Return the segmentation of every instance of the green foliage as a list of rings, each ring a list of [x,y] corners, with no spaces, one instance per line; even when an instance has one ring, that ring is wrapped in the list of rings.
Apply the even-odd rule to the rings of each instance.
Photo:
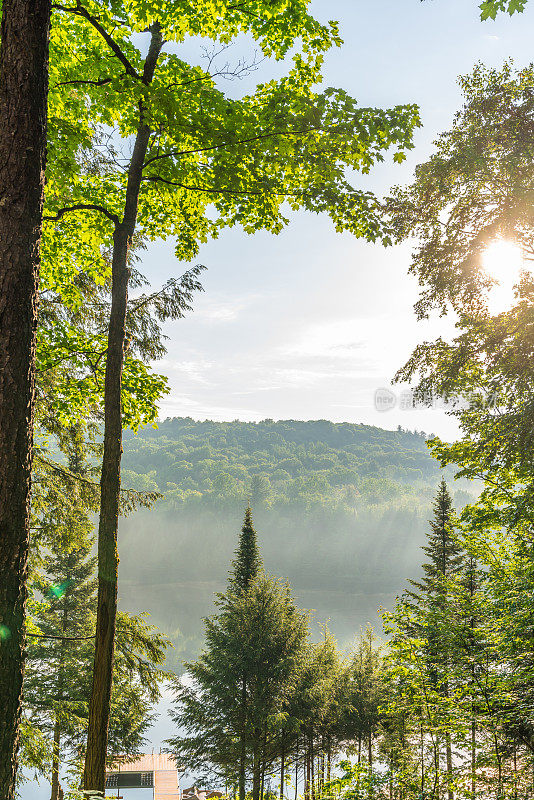
[[[480,4],[481,18],[483,21],[489,19],[495,19],[499,12],[503,12],[507,13],[511,16],[517,12],[523,12],[526,6],[527,0],[486,0]]]
[[[91,690],[96,614],[96,589],[93,523],[96,487],[88,477],[92,472],[87,463],[83,428],[76,427],[62,433],[60,447],[68,461],[68,469],[41,457],[34,486],[32,567],[27,626],[28,636],[23,737],[23,763],[46,777],[63,765],[74,783],[79,779],[79,755],[85,741],[89,698]],[[110,754],[137,752],[152,718],[152,705],[160,697],[161,683],[166,675],[162,668],[169,641],[147,622],[143,615],[132,616],[123,611],[118,614],[110,734]]]

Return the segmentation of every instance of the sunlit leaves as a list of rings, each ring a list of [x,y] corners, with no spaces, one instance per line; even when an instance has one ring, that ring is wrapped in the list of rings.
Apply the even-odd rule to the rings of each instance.
[[[527,0],[487,0],[480,4],[481,18],[484,21],[488,19],[495,19],[499,12],[504,12],[509,14],[510,16],[517,12],[523,12],[526,6]]]

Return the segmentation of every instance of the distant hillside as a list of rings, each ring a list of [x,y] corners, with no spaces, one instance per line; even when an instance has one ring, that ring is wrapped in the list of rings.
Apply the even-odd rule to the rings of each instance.
[[[156,489],[165,495],[152,511],[128,517],[121,525],[121,600],[130,610],[151,610],[154,622],[171,634],[177,648],[172,662],[178,669],[181,657],[192,657],[201,644],[201,618],[212,610],[213,591],[222,591],[247,498],[251,502],[267,571],[289,578],[302,605],[316,610],[318,622],[329,618],[332,630],[344,642],[369,621],[376,624],[379,605],[389,606],[411,576],[418,573],[430,505],[441,472],[428,451],[424,434],[403,431],[388,431],[369,426],[325,421],[197,422],[189,418],[166,419],[159,427],[124,436],[123,485],[138,489]],[[464,487],[455,493],[456,505],[463,506],[469,497]]]

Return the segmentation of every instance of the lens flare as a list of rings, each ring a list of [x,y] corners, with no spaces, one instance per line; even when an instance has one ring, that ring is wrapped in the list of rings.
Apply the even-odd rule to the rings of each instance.
[[[48,592],[48,597],[52,599],[52,598],[59,599],[63,597],[73,581],[66,580],[61,583],[50,585]]]
[[[11,631],[8,627],[4,625],[0,625],[0,642],[5,641],[9,639],[11,635]]]

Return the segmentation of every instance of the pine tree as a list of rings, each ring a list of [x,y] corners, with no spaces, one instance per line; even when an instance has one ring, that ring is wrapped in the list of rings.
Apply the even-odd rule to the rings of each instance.
[[[230,574],[230,587],[238,593],[247,591],[254,580],[262,570],[262,561],[257,543],[257,535],[253,525],[252,512],[249,504],[246,509],[244,522],[241,532],[238,545]]]

